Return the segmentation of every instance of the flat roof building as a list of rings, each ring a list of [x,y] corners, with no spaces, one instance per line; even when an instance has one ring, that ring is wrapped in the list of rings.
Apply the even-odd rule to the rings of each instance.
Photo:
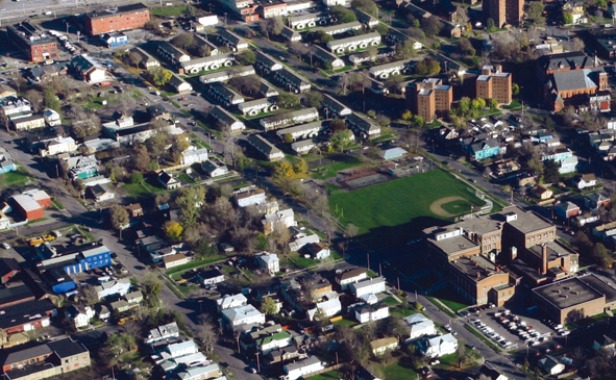
[[[141,3],[135,3],[91,12],[84,15],[84,30],[90,35],[95,36],[107,33],[142,28],[150,21],[150,15],[149,8],[145,5]]]
[[[43,30],[39,27],[26,21],[17,24],[11,25],[7,27],[7,39],[18,49],[22,51],[30,62],[41,62],[55,59],[58,53],[57,39]]]

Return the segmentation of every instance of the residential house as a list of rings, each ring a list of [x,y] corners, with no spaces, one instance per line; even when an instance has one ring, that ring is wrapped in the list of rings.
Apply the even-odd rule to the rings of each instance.
[[[245,306],[248,304],[248,299],[241,293],[236,294],[224,296],[216,301],[219,312],[223,310],[233,308]]]
[[[67,310],[67,316],[73,319],[74,325],[77,329],[89,326],[91,319],[95,317],[95,312],[90,306],[86,306],[82,309],[72,304]]]
[[[342,290],[346,290],[349,285],[363,280],[368,277],[366,269],[362,268],[355,268],[353,269],[349,269],[342,272],[336,274],[335,280],[338,284]]]
[[[205,174],[212,178],[216,178],[227,175],[229,172],[228,168],[224,164],[220,164],[212,160],[208,160],[202,163],[202,168]]]
[[[153,68],[160,67],[160,62],[151,55],[139,47],[135,47],[130,51],[137,53],[140,58],[138,64],[141,69],[149,70]]]
[[[421,313],[417,313],[409,316],[403,319],[409,328],[409,336],[408,340],[413,340],[419,338],[423,336],[427,336],[436,335],[437,331],[434,322]]]
[[[232,133],[238,133],[245,129],[245,124],[238,119],[233,115],[220,106],[215,106],[209,113],[209,115],[216,123],[221,130],[228,131]]]
[[[53,156],[62,153],[72,153],[77,151],[77,145],[75,141],[72,137],[66,137],[59,136],[42,142],[42,145],[39,149],[39,154],[44,157],[49,156]]]
[[[169,344],[160,352],[159,359],[165,360],[182,357],[182,356],[195,354],[199,352],[199,348],[191,338],[187,340]]]
[[[223,324],[229,328],[232,329],[240,328],[241,329],[256,325],[261,325],[265,323],[265,315],[253,306],[250,304],[232,308],[228,308],[221,311],[221,316]]]
[[[395,337],[387,337],[383,338],[377,339],[369,343],[373,354],[373,355],[378,356],[382,355],[388,351],[392,351],[397,349],[399,344],[398,343],[398,339]]]
[[[597,338],[593,339],[592,348],[594,350],[604,354],[605,355],[610,358],[616,356],[616,340],[613,333],[608,333],[601,336]]]
[[[17,170],[17,166],[11,156],[6,149],[0,147],[0,174],[3,174]]]
[[[379,276],[380,277],[370,278],[348,285],[351,292],[356,298],[360,298],[366,295],[373,294],[377,294],[386,291],[386,282],[384,278]]]
[[[289,331],[285,330],[281,330],[273,333],[262,334],[255,338],[254,341],[255,349],[265,355],[274,350],[281,349],[290,346],[292,343],[293,335]],[[255,334],[256,333],[252,333],[251,336]],[[259,331],[255,332],[259,334]],[[280,325],[277,326],[280,328]]]
[[[139,218],[144,216],[144,211],[142,205],[139,203],[134,203],[124,206],[124,209],[128,212],[129,218]]]
[[[587,224],[594,223],[600,221],[600,215],[596,214],[588,213],[584,213],[586,214],[581,214],[575,217],[574,220],[574,224],[579,227],[583,227]]]
[[[257,261],[260,267],[266,270],[272,276],[281,271],[280,270],[280,261],[277,255],[272,253],[262,252],[256,256]]]
[[[311,356],[306,359],[283,365],[283,370],[285,374],[284,380],[294,380],[307,377],[313,374],[321,371],[325,368],[323,364],[319,358],[315,356]]]
[[[304,246],[300,251],[301,254],[308,255],[313,259],[318,260],[322,260],[330,257],[331,252],[329,248],[325,245],[319,242],[320,243],[309,243]]]
[[[263,228],[263,232],[267,235],[281,228],[287,228],[298,225],[295,219],[294,211],[291,207],[287,209],[279,210],[273,213],[267,214],[264,217],[262,221]]]
[[[109,80],[106,69],[99,63],[91,57],[86,54],[81,54],[73,57],[70,63],[71,68],[75,72],[79,79],[91,84],[100,83]]]
[[[596,174],[589,173],[591,174],[584,174],[578,177],[575,182],[576,184],[576,188],[578,188],[578,190],[582,190],[588,188],[592,188],[596,186],[597,186],[597,179],[595,175]]]
[[[356,320],[360,323],[368,323],[368,322],[381,320],[390,317],[389,308],[386,304],[360,304],[353,307],[353,314]]]
[[[221,379],[222,373],[218,364],[214,363],[210,365],[190,367],[186,368],[177,374],[177,377],[181,380],[202,380],[211,379],[218,380],[227,379],[223,376]]]
[[[169,190],[173,190],[177,189],[181,187],[181,183],[176,177],[169,173],[163,170],[164,171],[159,172],[157,178],[158,182],[166,189]]]
[[[129,305],[136,305],[140,304],[143,300],[144,299],[143,294],[140,290],[135,290],[137,291],[130,292],[125,295],[124,298]]]
[[[237,203],[238,207],[246,207],[265,203],[267,199],[266,192],[262,189],[248,189],[250,190],[236,192],[234,195],[235,202]]]
[[[455,353],[457,351],[458,343],[457,339],[450,333],[445,334],[427,338],[423,338],[417,343],[419,350],[423,356],[434,358]]]
[[[546,355],[546,356],[538,360],[539,369],[540,368],[550,376],[556,376],[562,373],[565,369],[565,365],[559,361],[554,357],[550,355]]]
[[[107,47],[111,48],[115,48],[129,44],[128,43],[128,36],[123,33],[119,32],[110,32],[112,33],[101,34],[100,39]]]
[[[570,201],[566,201],[558,204],[554,206],[554,212],[556,216],[563,220],[566,220],[573,217],[578,216],[581,212],[580,207]]]
[[[111,313],[109,309],[106,305],[98,305],[98,318],[103,321],[107,322],[111,317]]]
[[[48,126],[52,127],[57,126],[62,124],[61,118],[59,113],[56,111],[52,109],[48,109],[44,110],[43,115],[45,121]]]
[[[550,189],[540,185],[537,185],[532,188],[531,192],[535,197],[540,199],[541,200],[546,200],[552,198],[554,192]]]
[[[116,313],[123,313],[130,310],[131,306],[127,301],[123,300],[119,300],[117,301],[111,302],[109,306]]]
[[[156,343],[162,341],[167,341],[179,338],[179,329],[175,321],[169,324],[158,326],[157,328],[150,330],[149,334],[144,340],[144,344],[151,344]]]
[[[583,197],[583,206],[592,211],[596,211],[602,207],[606,208],[610,206],[611,202],[611,199],[604,195],[600,193],[591,193]]]
[[[14,129],[18,131],[28,131],[45,127],[45,118],[41,115],[31,115],[33,116],[28,116],[16,118],[12,118],[11,123]]]
[[[99,285],[94,286],[98,299],[101,300],[107,297],[114,295],[118,295],[123,296],[128,293],[131,286],[130,280],[127,278],[122,278],[124,279],[113,280],[105,282]]]
[[[176,93],[181,94],[187,93],[192,91],[193,89],[192,85],[186,81],[176,74],[172,73],[171,79],[169,80],[168,84]]]
[[[307,234],[303,232],[294,235],[294,239],[289,244],[289,248],[291,252],[296,252],[302,249],[306,245],[312,243],[319,243],[320,239],[318,235],[313,233]]]
[[[24,302],[1,309],[3,313],[0,319],[0,330],[7,334],[11,334],[40,329],[50,325],[50,317],[56,314],[56,307],[47,299],[43,299]]]
[[[92,199],[96,202],[100,203],[108,201],[115,199],[115,195],[110,186],[108,182],[103,184],[97,184],[86,187],[85,194],[88,198]]]
[[[217,269],[208,270],[200,271],[197,275],[200,281],[204,286],[217,284],[225,281],[224,274]]]
[[[199,148],[192,146],[183,152],[182,151],[181,160],[181,164],[185,166],[190,166],[194,164],[200,164],[208,160],[208,150],[205,148]]]
[[[181,252],[180,254],[178,254],[167,256],[163,258],[163,264],[165,268],[165,269],[169,269],[189,263],[192,259]]]

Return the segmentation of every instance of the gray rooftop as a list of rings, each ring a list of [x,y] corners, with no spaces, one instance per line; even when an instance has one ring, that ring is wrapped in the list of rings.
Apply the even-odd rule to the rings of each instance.
[[[536,295],[552,305],[560,309],[565,309],[577,305],[601,298],[605,298],[605,296],[594,289],[579,278],[571,278],[552,283],[532,289]]]
[[[554,85],[558,91],[563,91],[579,89],[591,88],[595,88],[597,87],[593,80],[589,76],[594,72],[588,69],[583,69],[579,70],[574,70],[561,72],[557,72],[553,74]]]

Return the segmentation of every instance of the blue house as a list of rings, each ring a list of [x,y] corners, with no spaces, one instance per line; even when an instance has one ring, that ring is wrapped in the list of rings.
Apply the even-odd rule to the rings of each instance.
[[[479,161],[492,157],[497,156],[500,151],[500,147],[497,141],[493,139],[486,139],[484,140],[474,140],[465,144],[463,141],[463,146],[472,159]]]
[[[84,271],[89,270],[110,266],[111,264],[111,252],[105,245],[80,252],[75,258],[75,262],[69,264],[64,266],[64,272],[70,275],[80,273]]]
[[[10,155],[9,154],[4,148],[0,148],[0,174],[2,174],[10,172],[17,170],[17,166]]]
[[[110,34],[105,34],[101,35],[101,40],[108,46],[106,47],[114,48],[126,45],[128,44],[128,38],[125,34],[121,33],[108,33]]]

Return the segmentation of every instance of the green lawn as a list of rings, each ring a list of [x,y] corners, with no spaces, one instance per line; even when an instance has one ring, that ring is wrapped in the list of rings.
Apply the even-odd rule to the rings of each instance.
[[[470,305],[464,302],[461,297],[456,294],[450,290],[445,289],[435,292],[434,297],[440,301],[454,312],[461,310],[470,306]]]
[[[11,188],[20,187],[26,185],[30,181],[29,174],[19,167],[17,171],[9,172],[4,174],[0,174],[0,189],[11,187]]]
[[[183,265],[171,269],[166,272],[167,275],[171,275],[191,269],[196,268],[210,264],[224,259],[226,257],[221,255],[216,254],[216,255],[209,256],[203,259],[199,260],[195,260]]]
[[[333,323],[335,325],[333,326],[344,327],[348,327],[350,328],[357,325],[358,323],[357,321],[346,319],[343,318]]]
[[[381,301],[391,307],[398,305],[399,303],[394,297],[390,296],[389,296],[385,298]]]
[[[159,194],[163,193],[167,190],[157,187],[153,186],[144,181],[145,182],[132,183],[128,183],[124,184],[122,188],[131,196],[137,198],[141,198]]]
[[[342,156],[340,161],[336,160],[333,162],[322,166],[314,171],[311,178],[318,179],[323,179],[332,178],[336,176],[339,171],[349,169],[358,166],[362,165],[362,161],[354,157],[346,156]]]
[[[331,194],[329,198],[330,208],[342,225],[353,224],[359,228],[360,234],[375,232],[380,228],[387,227],[394,227],[406,224],[412,225],[412,230],[417,234],[424,228],[449,219],[435,214],[430,210],[430,205],[441,198],[453,196],[460,196],[478,207],[485,203],[469,191],[469,187],[442,170],[434,170],[427,173],[418,174],[380,184],[346,192],[340,191]]]
[[[402,365],[398,362],[394,362],[394,363],[386,366],[382,365],[374,365],[374,367],[379,367],[380,371],[374,371],[383,374],[382,377],[387,380],[410,380],[418,378],[418,374],[411,368]]]
[[[150,13],[154,16],[161,17],[165,17],[182,16],[188,6],[182,5],[178,6],[168,6],[160,8],[152,8],[150,9]]]
[[[314,376],[309,377],[312,380],[338,380],[342,378],[342,376],[338,370],[333,370],[328,372]]]

